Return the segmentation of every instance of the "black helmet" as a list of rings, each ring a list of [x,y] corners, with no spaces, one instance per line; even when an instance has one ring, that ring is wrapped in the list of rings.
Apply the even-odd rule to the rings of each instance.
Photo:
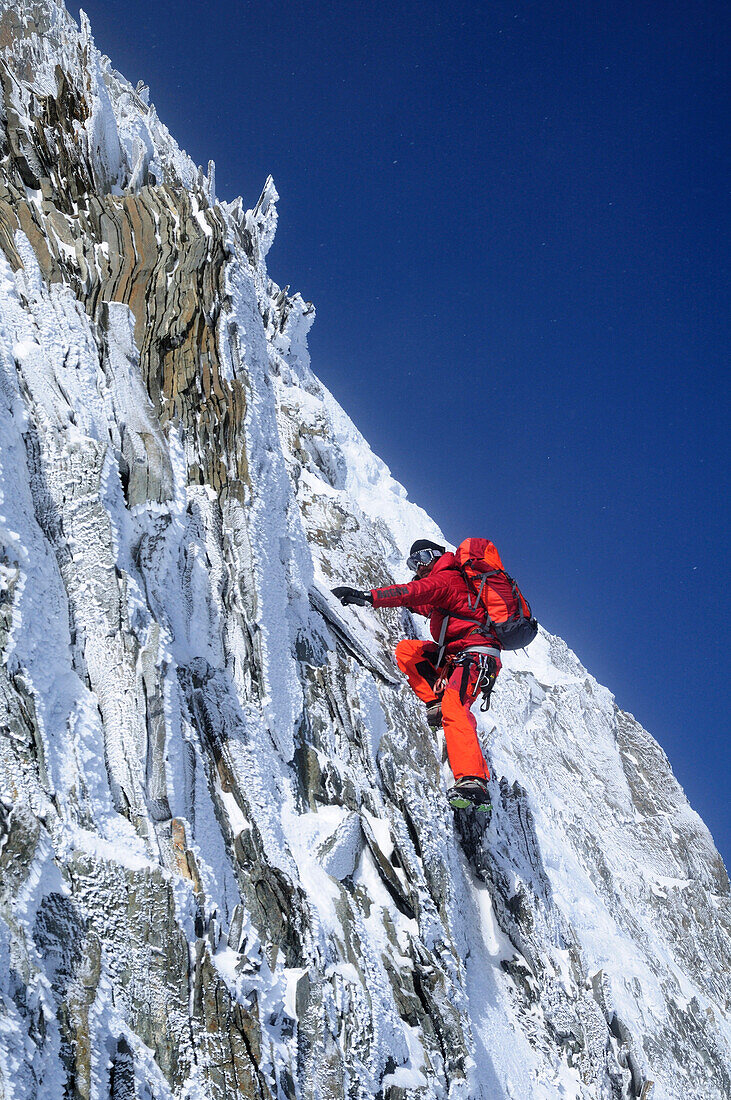
[[[412,544],[407,562],[407,566],[415,572],[419,565],[425,565],[442,556],[445,552],[445,547],[439,545],[429,540],[417,540]]]

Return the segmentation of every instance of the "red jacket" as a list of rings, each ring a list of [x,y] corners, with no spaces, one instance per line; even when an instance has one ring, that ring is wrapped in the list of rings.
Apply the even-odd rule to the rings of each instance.
[[[405,585],[396,585],[371,590],[374,607],[394,607],[403,606],[418,614],[430,617],[430,629],[435,642],[439,640],[445,613],[450,615],[444,640],[447,653],[457,653],[468,646],[486,644],[500,648],[500,644],[487,627],[457,617],[462,613],[472,620],[479,619],[483,625],[487,617],[484,608],[471,606],[468,600],[470,592],[456,564],[455,555],[448,551],[437,560],[427,577],[416,579]],[[470,600],[474,606],[474,594]]]

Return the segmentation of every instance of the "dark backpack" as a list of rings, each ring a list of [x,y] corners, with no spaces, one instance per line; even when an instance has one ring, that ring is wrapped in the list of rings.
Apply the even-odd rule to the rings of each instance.
[[[528,604],[514,580],[505,571],[497,549],[490,540],[473,538],[464,540],[455,552],[457,565],[468,586],[472,597],[472,605],[476,610],[479,605],[487,613],[489,626],[504,650],[513,650],[526,647],[537,635],[538,625]]]

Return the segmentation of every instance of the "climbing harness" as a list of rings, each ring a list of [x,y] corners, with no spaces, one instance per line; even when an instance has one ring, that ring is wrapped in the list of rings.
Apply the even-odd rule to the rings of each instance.
[[[497,648],[488,646],[469,647],[457,654],[447,656],[434,687],[435,696],[441,697],[456,667],[462,667],[463,671],[459,694],[461,701],[465,703],[472,667],[477,665],[478,675],[472,690],[472,698],[476,699],[480,692],[482,696],[481,712],[486,712],[490,705],[490,696],[497,677],[497,660],[501,654]]]

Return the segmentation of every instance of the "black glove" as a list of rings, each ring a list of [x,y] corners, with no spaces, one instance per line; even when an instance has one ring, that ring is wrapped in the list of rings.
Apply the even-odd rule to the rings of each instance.
[[[354,604],[361,606],[372,603],[372,597],[370,592],[363,591],[346,586],[342,586],[333,589],[333,594],[339,599],[343,606]]]

